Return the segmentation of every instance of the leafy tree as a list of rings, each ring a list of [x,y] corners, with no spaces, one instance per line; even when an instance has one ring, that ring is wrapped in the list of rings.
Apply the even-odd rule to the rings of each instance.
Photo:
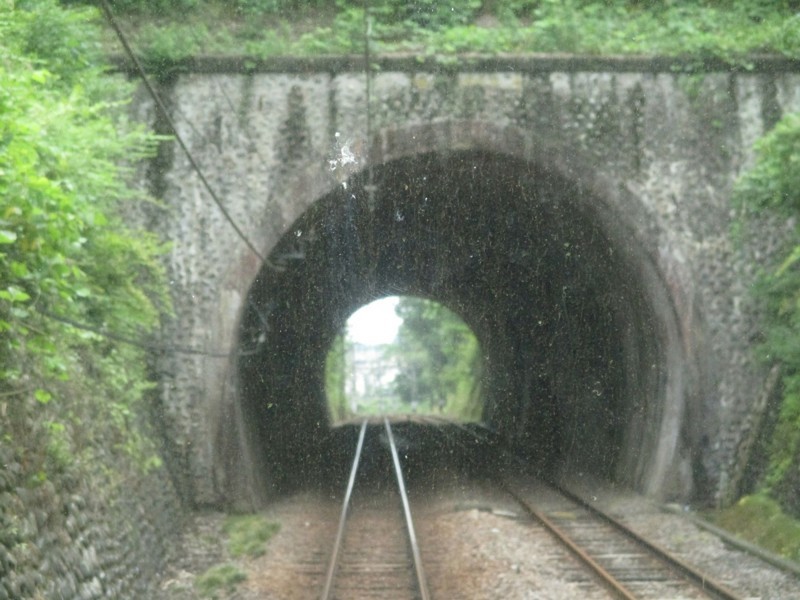
[[[480,393],[481,357],[477,340],[466,324],[454,313],[439,303],[416,297],[401,297],[396,309],[396,314],[403,319],[395,344],[387,350],[396,358],[400,372],[395,380],[396,389],[401,401],[410,404],[416,402],[422,405],[428,405],[433,409],[466,419],[479,419],[482,407]]]
[[[140,337],[156,326],[160,312],[168,307],[166,288],[158,257],[159,245],[153,236],[125,224],[124,213],[144,198],[126,183],[131,168],[123,166],[149,154],[156,141],[141,128],[132,126],[125,118],[125,101],[130,89],[121,78],[105,76],[94,9],[63,9],[53,0],[34,0],[0,8],[0,333],[0,399],[11,423],[5,435],[20,444],[33,443],[25,415],[49,403],[64,405],[47,418],[64,420],[51,422],[46,432],[55,454],[67,457],[70,443],[78,435],[91,437],[96,431],[85,419],[105,419],[118,433],[118,447],[132,451],[139,441],[129,429],[133,406],[146,388],[144,351],[96,333],[108,328],[121,336]],[[90,330],[75,327],[76,323],[86,324]]]
[[[325,386],[330,414],[334,421],[344,420],[348,415],[347,397],[345,393],[347,338],[344,333],[340,333],[335,339],[327,356],[325,368]]]
[[[796,516],[800,516],[800,497],[796,494],[800,486],[800,243],[800,226],[797,221],[800,216],[800,113],[787,115],[756,144],[757,163],[738,183],[735,199],[745,216],[766,210],[787,218],[794,226],[793,234],[779,254],[779,260],[764,273],[755,291],[757,299],[763,304],[766,314],[766,323],[761,353],[766,362],[781,364],[783,397],[777,422],[769,447],[768,470],[765,483],[769,492]]]

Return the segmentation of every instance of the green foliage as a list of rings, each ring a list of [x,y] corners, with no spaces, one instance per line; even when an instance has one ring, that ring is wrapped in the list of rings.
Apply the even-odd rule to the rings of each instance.
[[[236,10],[249,15],[277,15],[287,13],[308,13],[312,11],[330,9],[334,8],[335,4],[332,0],[235,0]]]
[[[698,58],[719,57],[735,63],[746,63],[748,53],[773,52],[800,57],[800,19],[797,2],[753,0],[731,3],[702,0],[675,2],[656,2],[629,0],[498,0],[490,3],[477,0],[446,3],[435,0],[374,0],[368,4],[371,43],[375,52],[411,51],[423,55],[465,52],[569,52],[597,54],[690,55]],[[364,4],[358,0],[239,0],[233,3],[210,0],[157,1],[129,0],[115,3],[115,9],[129,15],[128,27],[143,55],[184,56],[194,53],[239,54],[244,50],[255,55],[361,53],[364,47]],[[197,31],[195,36],[186,33],[187,23]]]
[[[169,305],[162,269],[157,257],[161,250],[154,236],[125,225],[127,211],[144,198],[125,183],[131,172],[125,165],[150,154],[156,141],[142,129],[132,126],[124,117],[124,97],[130,90],[123,80],[108,78],[100,61],[96,12],[88,9],[64,10],[53,1],[19,2],[17,8],[0,10],[0,332],[0,393],[13,399],[7,408],[15,441],[36,442],[25,430],[25,415],[31,411],[62,415],[41,432],[51,465],[64,467],[95,433],[83,420],[106,424],[118,433],[115,445],[121,452],[151,454],[144,441],[131,432],[132,406],[139,402],[146,386],[144,353],[51,317],[88,324],[98,331],[105,328],[133,338],[149,332]]]
[[[477,340],[467,325],[454,313],[439,303],[416,297],[402,297],[396,308],[397,315],[403,319],[395,344],[387,351],[396,357],[400,371],[395,380],[396,389],[401,401],[407,404],[417,403],[426,404],[434,409],[465,420],[475,420],[481,417],[480,379],[482,360]]]
[[[255,557],[263,555],[266,550],[266,544],[280,529],[279,523],[269,521],[259,515],[234,515],[227,518],[224,525],[224,531],[229,536],[228,547],[231,556],[236,557],[244,556]]]
[[[742,497],[737,504],[722,511],[712,517],[716,523],[735,534],[762,547],[794,561],[800,560],[800,521],[792,518],[783,512],[777,502],[765,495],[755,495]]]
[[[342,332],[335,339],[327,355],[325,369],[325,386],[331,419],[335,421],[344,420],[348,415],[347,397],[345,393],[346,371],[346,336]]]
[[[777,422],[769,448],[768,469],[765,486],[793,514],[800,515],[800,501],[796,492],[800,484],[800,243],[800,228],[795,224],[792,239],[788,240],[775,262],[763,273],[755,290],[756,299],[763,305],[766,315],[764,338],[760,351],[765,361],[781,364],[782,369],[783,398]],[[757,161],[755,165],[738,183],[734,198],[741,220],[739,226],[743,228],[756,213],[766,210],[796,222],[800,212],[800,114],[791,114],[786,116],[756,144]]]
[[[42,0],[17,1],[7,8],[1,8],[0,24],[5,52],[12,50],[38,66],[45,66],[53,76],[48,84],[66,87],[82,83],[87,72],[96,72],[101,49],[99,30],[91,24],[97,21],[98,15],[94,9],[88,8],[61,10],[54,1]],[[93,77],[87,80],[93,82]]]
[[[755,148],[757,156],[757,164],[738,182],[736,196],[738,206],[742,209],[751,211],[768,208],[776,210],[785,216],[794,216],[800,212],[800,151],[800,112],[784,116],[769,133],[757,141]]]
[[[296,43],[290,42],[288,53],[295,53],[305,55],[347,53],[359,53],[364,51],[364,23],[363,10],[359,8],[348,8],[337,13],[332,24],[328,26],[319,26],[310,31],[303,34]]]
[[[151,17],[155,17],[169,15],[184,14],[201,8],[204,3],[200,0],[113,0],[111,4],[114,10],[130,14],[146,15]],[[64,4],[71,4],[81,0],[69,0]]]
[[[343,331],[335,340],[327,356],[325,378],[328,404],[332,420],[338,421],[353,416],[350,401],[357,403],[356,415],[413,412],[438,412],[466,421],[479,420],[482,415],[481,379],[482,359],[477,339],[467,325],[453,312],[436,302],[414,297],[400,297],[395,311],[402,320],[395,342],[373,348],[373,354],[357,355],[355,343]],[[365,390],[358,391],[356,398],[348,398],[346,392],[348,376],[353,376],[352,356],[356,356],[361,368],[366,368]],[[382,376],[393,371],[398,372],[393,381],[380,380]]]
[[[210,35],[204,24],[188,23],[190,24],[179,24],[166,28],[151,24],[144,25],[139,32],[139,43],[144,50],[143,57],[147,62],[176,61],[200,53],[205,47],[204,41],[209,41]]]
[[[211,567],[197,578],[195,582],[195,587],[202,598],[208,598],[214,600],[219,599],[221,593],[230,594],[234,592],[238,584],[246,580],[247,576],[240,568],[232,564],[219,564]]]
[[[401,25],[405,27],[408,32],[416,29],[439,30],[450,27],[464,25],[472,21],[483,3],[479,0],[463,0],[457,3],[451,2],[442,2],[438,0],[417,0],[410,2],[403,0],[381,0],[369,3],[369,11],[374,20],[377,27]]]

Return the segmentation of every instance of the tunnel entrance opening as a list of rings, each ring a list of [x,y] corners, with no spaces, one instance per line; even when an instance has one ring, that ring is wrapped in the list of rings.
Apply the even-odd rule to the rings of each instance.
[[[325,389],[326,354],[352,312],[372,299],[401,294],[433,299],[458,312],[480,341],[484,360],[481,418],[538,469],[549,474],[587,472],[643,490],[672,466],[683,435],[683,391],[681,379],[670,375],[681,359],[669,296],[651,259],[625,227],[625,215],[611,214],[603,199],[553,170],[502,154],[474,151],[419,154],[374,167],[372,185],[366,173],[358,173],[314,203],[286,232],[269,256],[282,270],[264,268],[252,284],[241,326],[240,347],[257,349],[239,358],[238,386],[245,443],[269,489],[284,490],[314,482],[329,458],[320,444],[331,424]]]
[[[361,307],[349,317],[345,326],[332,343],[326,359],[325,385],[330,420],[334,425],[360,417],[375,415],[406,415],[429,416],[467,422],[480,420],[483,410],[481,379],[483,364],[480,346],[474,333],[458,315],[438,302],[413,296],[389,296]]]

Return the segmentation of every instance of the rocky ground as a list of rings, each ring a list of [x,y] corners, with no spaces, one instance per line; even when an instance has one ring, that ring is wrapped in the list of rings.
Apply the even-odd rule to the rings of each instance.
[[[460,599],[591,599],[608,597],[561,546],[529,520],[511,498],[482,481],[461,482],[446,478],[411,498],[421,550],[433,598]],[[175,600],[216,597],[220,600],[298,600],[319,598],[340,510],[339,499],[317,492],[306,492],[279,500],[263,512],[264,518],[281,523],[280,531],[270,539],[262,556],[231,558],[223,528],[225,516],[218,513],[198,513],[184,536],[179,555],[167,566],[161,586],[164,599]],[[783,573],[738,550],[679,515],[664,512],[655,502],[607,487],[582,486],[596,502],[685,559],[699,566],[746,598],[800,600],[800,579]],[[225,563],[236,567],[244,580],[203,596],[197,583],[208,569]]]

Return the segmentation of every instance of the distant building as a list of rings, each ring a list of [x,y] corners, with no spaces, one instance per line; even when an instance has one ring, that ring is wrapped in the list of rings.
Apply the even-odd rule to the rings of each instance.
[[[355,412],[360,409],[369,408],[385,409],[398,402],[394,386],[394,381],[399,371],[397,360],[386,353],[390,344],[374,345],[369,345],[356,342],[351,342],[347,344],[345,391],[350,403],[350,411]]]

